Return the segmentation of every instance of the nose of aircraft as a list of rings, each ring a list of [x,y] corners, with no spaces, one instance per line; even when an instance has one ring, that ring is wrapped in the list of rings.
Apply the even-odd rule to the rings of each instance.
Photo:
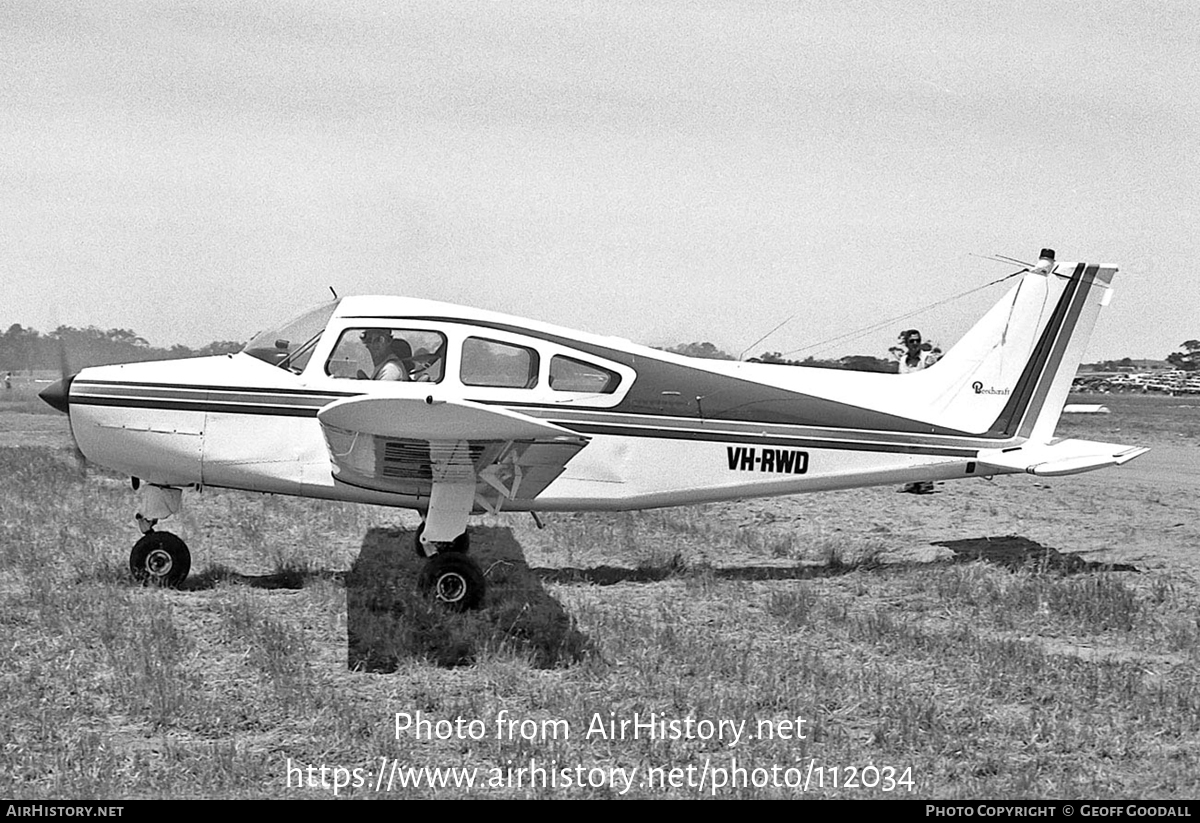
[[[71,375],[57,381],[41,391],[38,396],[50,406],[63,413],[68,413],[69,407],[69,396],[70,386],[75,376]]]

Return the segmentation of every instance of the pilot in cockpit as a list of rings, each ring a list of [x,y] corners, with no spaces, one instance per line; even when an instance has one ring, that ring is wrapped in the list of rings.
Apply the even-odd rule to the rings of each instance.
[[[383,329],[365,329],[359,337],[371,356],[375,370],[369,379],[389,381],[410,381],[409,370],[412,360],[411,346],[403,339],[393,339],[391,330]],[[358,379],[367,379],[368,375],[360,369],[357,374]]]

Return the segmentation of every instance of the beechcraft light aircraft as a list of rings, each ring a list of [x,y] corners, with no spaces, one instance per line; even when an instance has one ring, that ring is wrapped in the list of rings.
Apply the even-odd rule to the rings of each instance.
[[[73,435],[87,459],[129,475],[140,497],[136,520],[143,533],[129,559],[137,579],[178,586],[188,575],[191,555],[182,540],[154,525],[180,510],[182,490],[207,486],[413,508],[423,517],[415,547],[427,559],[420,585],[451,608],[475,608],[484,597],[484,575],[467,555],[469,515],[505,511],[625,510],[876,485],[948,480],[1024,472],[1042,476],[1068,475],[1125,463],[1147,449],[1054,437],[1055,428],[1098,312],[1110,300],[1113,266],[1055,263],[1053,250],[1044,250],[1037,265],[1022,272],[1012,288],[935,366],[912,374],[883,374],[694,359],[630,343],[481,310],[401,297],[348,297],[332,301],[257,337],[236,355],[88,368],[45,389],[42,399],[68,414]]]

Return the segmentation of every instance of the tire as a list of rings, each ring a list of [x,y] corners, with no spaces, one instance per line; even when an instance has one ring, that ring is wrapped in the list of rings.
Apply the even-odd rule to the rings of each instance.
[[[478,564],[464,554],[451,552],[436,555],[427,562],[418,579],[418,588],[424,594],[432,598],[444,607],[453,611],[464,611],[477,609],[482,605],[486,592],[486,583],[483,573]]]
[[[144,585],[155,585],[177,589],[186,579],[190,570],[190,553],[185,543],[173,533],[150,531],[137,541],[130,554],[130,570],[135,580]]]
[[[468,530],[464,532],[451,543],[439,545],[438,549],[439,553],[453,553],[466,554],[469,550],[470,542]],[[414,545],[416,555],[420,558],[426,558],[430,556],[426,551],[421,539],[426,524],[422,522],[418,527],[415,534]]]

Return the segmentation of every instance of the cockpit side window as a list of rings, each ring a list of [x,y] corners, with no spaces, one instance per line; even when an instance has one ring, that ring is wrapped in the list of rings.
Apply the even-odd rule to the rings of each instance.
[[[469,337],[464,341],[460,377],[463,385],[522,389],[535,387],[538,379],[539,357],[535,350],[527,347],[476,337]]]
[[[244,347],[243,352],[263,361],[299,373],[306,365],[321,335],[337,307],[339,301],[335,300],[315,308],[279,327],[260,332]]]
[[[562,355],[555,355],[550,362],[549,386],[553,391],[582,392],[597,394],[613,394],[622,380],[620,375],[606,368]]]
[[[405,382],[442,382],[446,339],[441,333],[425,330],[385,327],[349,328],[342,332],[325,365],[325,373],[332,377],[346,379],[366,379]]]

